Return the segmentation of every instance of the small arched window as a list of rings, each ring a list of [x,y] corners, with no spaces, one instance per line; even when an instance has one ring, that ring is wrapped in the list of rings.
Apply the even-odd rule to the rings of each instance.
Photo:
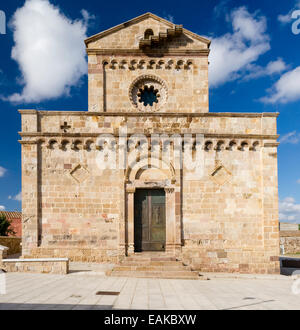
[[[147,29],[144,34],[144,39],[148,39],[147,40],[151,38],[149,37],[154,35],[154,34],[152,29]]]

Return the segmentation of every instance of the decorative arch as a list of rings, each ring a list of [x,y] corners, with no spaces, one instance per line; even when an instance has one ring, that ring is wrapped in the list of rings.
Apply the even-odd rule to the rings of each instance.
[[[153,30],[149,28],[150,29],[146,29],[146,31],[144,33],[144,39],[149,40],[150,40],[150,37],[154,35],[154,34]]]
[[[170,180],[173,184],[176,180],[176,175],[175,170],[171,162],[168,162],[164,161],[160,156],[159,158],[151,157],[149,159],[148,155],[144,155],[146,156],[141,157],[139,161],[129,164],[125,174],[125,178],[126,182],[132,182],[136,180],[139,172],[140,173],[141,170],[153,169],[164,170],[168,171],[168,175],[166,179]],[[164,164],[166,168],[161,168],[158,164]]]
[[[181,236],[182,231],[181,214],[181,189],[180,172],[176,171],[172,163],[164,160],[159,156],[150,158],[147,153],[139,158],[139,160],[128,165],[125,175],[125,208],[124,212],[126,215],[124,224],[122,228],[125,228],[125,233],[123,241],[120,241],[120,247],[125,246],[126,254],[130,255],[134,254],[135,248],[135,240],[134,236],[135,218],[134,204],[135,194],[137,189],[164,189],[165,193],[166,209],[166,252],[173,254],[175,256],[180,254],[182,245]],[[155,172],[152,180],[152,175],[151,170],[155,169],[162,172]]]

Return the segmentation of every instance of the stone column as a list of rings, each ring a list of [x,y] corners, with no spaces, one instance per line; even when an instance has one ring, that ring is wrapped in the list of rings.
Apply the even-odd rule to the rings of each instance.
[[[175,251],[176,255],[181,253],[182,241],[182,226],[181,222],[182,216],[181,212],[182,202],[181,197],[181,193],[180,191],[176,191],[174,194],[175,204]]]
[[[136,190],[135,188],[127,188],[127,254],[130,255],[134,254],[134,205],[134,194]]]
[[[120,186],[119,199],[120,199],[119,203],[120,203],[119,207],[120,211],[119,232],[119,261],[121,261],[125,258],[126,254],[126,195],[127,195],[122,182]],[[119,179],[121,183],[122,181],[124,176],[124,171],[120,170]]]
[[[23,257],[32,255],[32,249],[37,248],[38,246],[38,240],[39,230],[38,221],[39,223],[38,214],[39,205],[38,186],[38,143],[30,143],[26,142],[26,144],[22,144],[22,255]]]
[[[33,249],[38,247],[39,231],[39,189],[38,184],[39,172],[39,145],[34,136],[35,133],[40,131],[39,117],[37,110],[20,110],[22,118],[22,133],[29,133],[33,134],[31,138],[23,138],[20,142],[22,145],[22,256],[31,256]]]
[[[264,249],[265,263],[268,268],[266,272],[280,274],[280,264],[279,260],[280,250],[279,224],[278,195],[278,179],[277,156],[277,149],[278,143],[268,143],[267,141],[262,149],[262,159],[263,171],[262,175],[263,179],[263,192],[262,190],[263,209],[264,242]]]
[[[176,236],[175,231],[176,225],[175,204],[175,192],[174,188],[165,188],[166,198],[166,252],[175,253],[175,248]]]

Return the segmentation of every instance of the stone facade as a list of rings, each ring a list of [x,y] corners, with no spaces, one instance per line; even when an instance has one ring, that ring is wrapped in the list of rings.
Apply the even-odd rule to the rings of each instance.
[[[23,253],[24,257],[67,257],[75,261],[118,262],[134,252],[134,197],[138,189],[164,188],[166,204],[166,253],[174,255],[198,270],[209,271],[253,273],[279,273],[279,245],[277,163],[277,114],[215,113],[208,113],[208,69],[209,41],[152,14],[147,14],[99,34],[86,40],[89,63],[89,112],[75,112],[21,110],[22,120],[22,143]],[[203,153],[203,170],[201,176],[195,176],[189,168],[175,166],[178,161],[177,152],[184,156],[189,151],[185,144],[169,144],[172,157],[164,161],[165,137],[176,134],[179,139],[188,134],[192,141],[190,150],[193,158],[197,145],[197,135],[201,136],[201,149]],[[97,143],[100,134],[109,134],[115,144],[106,146],[109,150],[123,147],[136,150],[133,163],[126,162],[126,166],[107,169],[99,168],[99,153],[105,148]],[[145,86],[156,93],[156,101],[152,104],[141,101]],[[145,144],[134,144],[133,134],[143,134]],[[165,134],[156,144],[152,143],[153,134]],[[121,154],[116,154],[117,165],[121,163]],[[126,136],[120,135],[120,129],[126,129]]]
[[[280,244],[285,255],[286,254],[300,254],[300,231],[283,231],[281,232],[280,233]]]

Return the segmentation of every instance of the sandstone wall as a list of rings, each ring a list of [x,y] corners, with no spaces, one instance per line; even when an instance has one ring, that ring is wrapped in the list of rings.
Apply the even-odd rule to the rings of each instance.
[[[184,241],[183,258],[193,265],[194,269],[205,271],[267,273],[278,273],[279,238],[278,227],[277,182],[277,154],[275,148],[259,148],[239,150],[235,148],[228,150],[210,150],[205,152],[205,169],[203,178],[198,181],[194,181],[184,176],[182,192],[183,203],[182,208],[183,235]],[[266,159],[271,167],[267,170],[271,178],[265,177],[263,170],[263,163]]]
[[[210,271],[273,273],[279,272],[279,238],[278,227],[276,115],[272,114],[159,114],[113,114],[22,111],[23,132],[22,137],[23,159],[23,255],[35,257],[67,257],[75,261],[116,262],[125,255],[125,248],[122,244],[126,230],[125,170],[100,170],[96,162],[98,151],[95,140],[100,133],[109,133],[117,136],[119,125],[128,127],[128,134],[141,133],[148,135],[152,133],[178,134],[189,133],[202,133],[204,137],[204,177],[195,179],[185,171],[176,173],[176,216],[179,214],[182,231],[182,258],[196,269]]]
[[[158,77],[164,81],[166,92],[165,103],[159,108],[159,112],[199,112],[208,112],[208,60],[206,55],[202,58],[197,58],[169,56],[164,58],[152,56],[150,58],[146,56],[116,58],[111,56],[97,55],[89,55],[89,111],[124,112],[134,112],[137,110],[130,101],[130,86],[135,79],[143,75]]]
[[[24,141],[31,141],[33,137],[43,137],[60,136],[64,133],[66,138],[69,134],[70,138],[82,137],[86,138],[91,137],[96,137],[100,134],[117,134],[119,127],[128,127],[128,134],[141,133],[145,134],[158,133],[174,134],[197,133],[205,134],[209,136],[222,138],[224,135],[233,137],[240,139],[258,138],[262,140],[265,138],[273,141],[277,139],[277,115],[268,113],[259,114],[217,113],[190,114],[170,113],[159,113],[155,114],[151,113],[115,113],[111,114],[107,113],[45,111],[25,110],[21,110],[22,118],[22,136]],[[63,128],[65,122],[68,127],[65,133]]]
[[[7,272],[35,273],[42,274],[53,274],[64,275],[68,274],[69,270],[69,263],[68,259],[54,259],[50,260],[44,259],[38,259],[34,260],[26,259],[3,259],[1,267]]]

